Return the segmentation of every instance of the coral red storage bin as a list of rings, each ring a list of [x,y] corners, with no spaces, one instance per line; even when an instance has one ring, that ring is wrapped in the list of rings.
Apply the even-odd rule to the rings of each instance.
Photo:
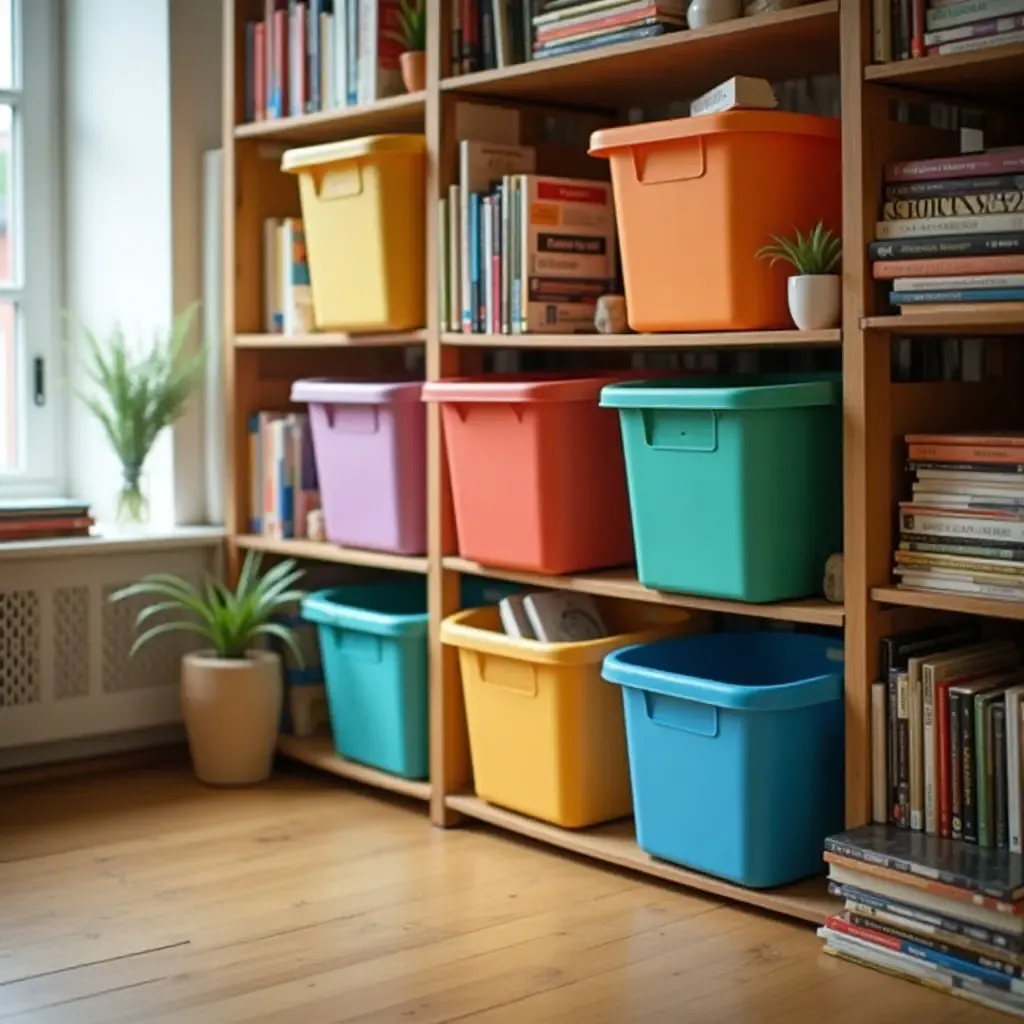
[[[633,544],[621,443],[615,411],[598,407],[600,388],[616,379],[609,377],[572,380],[544,375],[491,375],[487,377],[430,382],[423,386],[423,400],[440,402],[451,481],[459,551],[462,556],[492,566],[555,574],[626,564],[633,561]]]

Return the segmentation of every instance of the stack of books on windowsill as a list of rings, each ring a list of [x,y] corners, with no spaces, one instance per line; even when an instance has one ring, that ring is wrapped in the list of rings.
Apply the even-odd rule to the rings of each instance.
[[[63,499],[41,499],[43,500],[5,501],[0,504],[0,543],[21,541],[87,537],[94,523],[88,503]]]
[[[957,995],[972,1002],[1024,1017],[1024,859],[1019,854],[985,849],[875,824],[825,839],[830,892],[845,899],[844,911],[829,918],[817,934],[825,940],[825,953]]]
[[[544,5],[544,11],[533,18],[534,36],[533,59],[580,52],[618,43],[650,38],[687,27],[686,16],[688,0],[603,0],[555,0]]]
[[[889,164],[885,170],[885,200],[870,252],[875,279],[894,282],[890,302],[904,313],[927,311],[963,312],[984,309],[1021,310],[1024,299],[1024,146],[970,154]]]
[[[880,63],[930,56],[963,53],[1004,45],[1024,42],[1024,0],[926,0],[873,0],[874,60]]]
[[[895,571],[902,587],[969,594],[1011,601],[1024,601],[1024,433],[986,433],[908,435],[908,466],[913,478],[911,500],[900,504],[900,544],[895,556]]]

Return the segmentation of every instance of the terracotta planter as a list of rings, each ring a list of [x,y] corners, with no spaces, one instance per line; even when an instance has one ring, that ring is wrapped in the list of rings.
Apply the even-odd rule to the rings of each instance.
[[[275,652],[251,651],[245,660],[217,659],[209,651],[186,655],[182,662],[181,691],[182,708],[194,771],[200,781],[213,785],[245,785],[264,781],[271,773],[282,709],[283,689],[280,659]]]
[[[405,51],[400,56],[400,66],[403,82],[408,93],[412,93],[424,90],[426,83],[426,76],[425,51]]]

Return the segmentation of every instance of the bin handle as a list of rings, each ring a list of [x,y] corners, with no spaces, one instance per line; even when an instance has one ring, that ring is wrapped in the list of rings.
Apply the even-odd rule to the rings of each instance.
[[[687,431],[680,429],[676,431],[677,436],[671,438],[663,437],[655,438],[655,423],[666,418],[663,410],[641,410],[644,440],[647,447],[657,450],[666,450],[711,453],[718,451],[718,410],[692,410],[687,412],[686,416],[710,419],[710,431],[704,443],[687,441]]]
[[[715,739],[719,732],[718,710],[716,706],[702,703],[678,696],[670,696],[650,691],[643,691],[644,707],[647,718],[656,725],[698,736]]]
[[[538,695],[537,667],[529,664],[529,686],[523,686],[511,685],[507,682],[492,678],[488,679],[485,672],[486,656],[483,652],[476,652],[477,660],[478,678],[485,684],[499,688],[509,693],[526,698],[534,698]]]
[[[350,428],[343,433],[368,435],[377,433],[380,428],[378,407],[374,405],[362,405],[358,406],[327,404],[325,408],[327,424],[330,430],[335,430],[336,424],[343,425],[347,423]],[[355,424],[361,425],[362,429],[351,429]],[[365,415],[365,410],[369,410],[369,416]]]
[[[470,403],[452,402],[450,405],[460,422],[466,422],[469,410],[481,403]],[[510,403],[506,404],[517,422],[522,422],[525,411],[519,403]],[[503,404],[505,403],[485,403],[490,405]]]
[[[693,180],[704,176],[706,169],[704,139],[698,136],[693,138],[673,140],[670,145],[634,146],[631,151],[636,180],[639,184],[651,185]]]
[[[310,168],[315,190],[321,202],[352,198],[361,195],[363,191],[363,181],[361,161],[353,160],[339,166]]]

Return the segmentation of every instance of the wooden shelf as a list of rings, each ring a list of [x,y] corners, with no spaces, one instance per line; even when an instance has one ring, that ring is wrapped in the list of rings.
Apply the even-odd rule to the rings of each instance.
[[[637,846],[632,820],[625,820],[584,830],[568,830],[491,805],[473,795],[451,795],[446,798],[446,806],[467,816],[497,827],[564,850],[722,898],[739,901],[762,909],[817,924],[842,908],[842,901],[828,895],[825,878],[818,878],[772,890],[753,890],[652,858]]]
[[[458,557],[448,556],[441,561],[445,569],[460,573],[506,580],[540,588],[574,591],[602,596],[716,612],[841,628],[844,621],[844,607],[821,599],[810,599],[768,604],[752,604],[657,591],[647,588],[638,582],[634,569],[619,569],[587,574],[555,576],[509,570],[488,566]]]
[[[236,125],[233,130],[235,139],[260,139],[290,142],[304,142],[331,141],[351,136],[408,131],[422,133],[424,129],[425,92],[418,92],[387,98],[368,105],[335,109],[293,117],[281,118]]]
[[[702,29],[675,32],[664,36],[564,56],[539,59],[495,70],[483,71],[441,80],[442,90],[547,103],[574,104],[583,107],[622,110],[646,100],[699,95],[732,74],[760,76],[773,81],[797,79],[839,70],[839,0],[825,0],[789,10],[741,18]]]
[[[1018,43],[991,47],[987,49],[966,53],[932,56],[865,67],[864,76],[866,81],[946,94],[969,99],[1019,101],[1024,63],[1024,46]]]
[[[336,752],[330,737],[317,737],[301,738],[282,734],[278,740],[278,750],[282,755],[335,775],[373,787],[424,801],[429,801],[431,792],[430,782],[411,780],[347,760]]]
[[[270,334],[240,334],[235,336],[235,347],[243,349],[261,349],[282,350],[292,348],[351,348],[402,347],[423,344],[426,340],[426,330],[420,330],[382,334],[355,334],[328,332],[294,335]]]
[[[841,344],[841,330],[806,331],[786,331],[685,333],[667,333],[663,334],[635,333],[616,335],[586,334],[523,334],[517,335],[442,333],[441,340],[443,344],[452,346],[519,349],[592,350],[715,348],[796,347],[834,346]]]
[[[289,558],[338,563],[412,573],[425,574],[427,570],[427,556],[407,556],[361,549],[348,548],[328,543],[305,540],[282,540],[249,534],[237,536],[236,541],[240,548],[258,551]]]
[[[1024,621],[1024,602],[1007,601],[968,595],[921,590],[898,586],[874,587],[870,595],[878,603],[928,609],[939,611],[1020,621]]]
[[[990,334],[1024,334],[1024,303],[1014,303],[1014,309],[998,309],[958,313],[944,312],[925,312],[901,315],[867,317],[862,320],[862,327],[902,334],[917,333],[940,334],[956,334],[966,331],[978,331]]]

